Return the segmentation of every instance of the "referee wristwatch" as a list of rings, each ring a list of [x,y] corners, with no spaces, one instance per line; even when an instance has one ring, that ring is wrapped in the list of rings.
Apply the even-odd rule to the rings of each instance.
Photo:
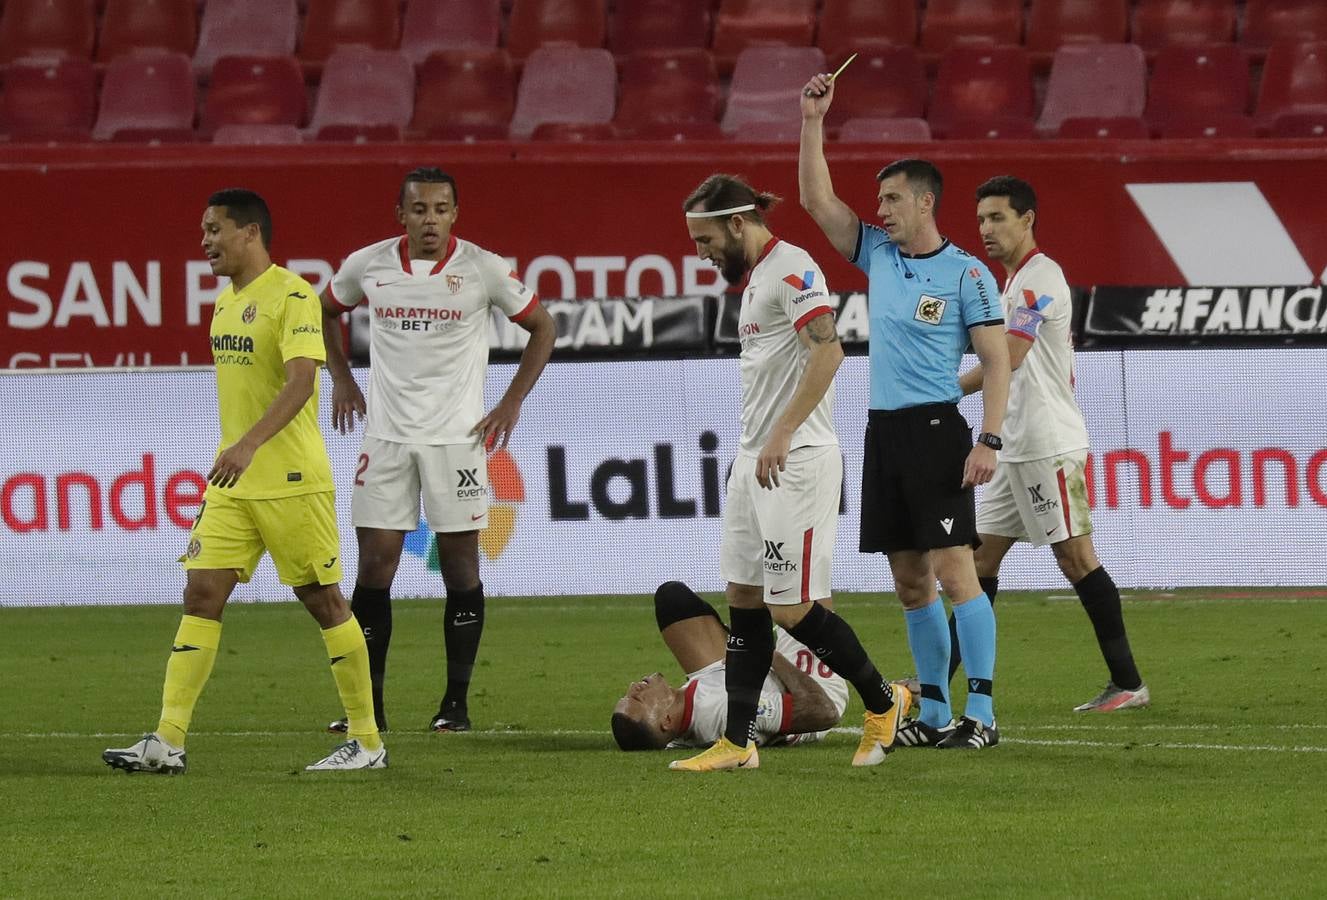
[[[999,435],[987,432],[984,432],[977,435],[976,442],[997,451],[1001,450],[1003,445],[1002,441]]]

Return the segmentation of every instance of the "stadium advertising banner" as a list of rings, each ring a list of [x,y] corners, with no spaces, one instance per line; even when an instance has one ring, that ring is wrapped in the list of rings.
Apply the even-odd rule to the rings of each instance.
[[[218,188],[243,184],[267,196],[275,217],[273,257],[322,289],[347,253],[400,231],[393,212],[400,179],[413,165],[439,164],[459,178],[459,235],[506,256],[545,299],[699,297],[720,292],[717,270],[696,258],[680,214],[681,201],[708,173],[733,170],[787,199],[770,217],[775,233],[808,249],[825,271],[830,289],[851,294],[864,291],[865,277],[836,253],[797,204],[796,161],[792,148],[700,143],[665,147],[494,145],[235,147],[0,147],[0,188],[4,191],[9,239],[0,248],[0,368],[173,365],[208,363],[206,331],[218,285],[201,253],[199,224],[207,195]],[[1327,260],[1327,220],[1306,197],[1327,195],[1327,159],[1318,143],[1265,141],[1130,145],[1127,152],[1097,143],[943,143],[927,149],[947,177],[939,223],[957,245],[978,250],[972,192],[986,177],[1007,172],[1029,178],[1040,192],[1039,239],[1075,285],[1257,288],[1319,286]],[[638,321],[657,322],[652,313],[612,305],[579,315],[567,309],[562,334],[567,354],[605,343],[645,350]],[[875,173],[892,155],[889,150],[831,146],[830,155],[837,190],[868,221],[875,221]],[[95,198],[95,221],[72,222],[62,213],[74,200],[85,210]],[[508,346],[508,337],[495,333],[494,347]]]
[[[1321,551],[1321,524],[1327,508],[1327,431],[1317,410],[1306,415],[1300,398],[1327,395],[1327,350],[1289,349],[1271,353],[1242,350],[1095,352],[1078,355],[1077,387],[1094,440],[1090,471],[1097,549],[1118,582],[1131,586],[1327,584],[1327,558]],[[738,441],[739,377],[736,359],[552,364],[526,404],[512,446],[490,456],[491,524],[481,536],[483,580],[493,595],[648,593],[664,580],[681,577],[703,591],[721,589],[717,558],[726,478]],[[0,605],[177,602],[185,580],[175,559],[184,552],[216,441],[214,379],[210,370],[0,376],[0,398],[7,409],[24,411],[0,437],[0,546],[11,576],[0,583]],[[845,458],[845,493],[835,558],[836,591],[890,591],[886,560],[856,552],[867,359],[852,357],[837,379],[836,418]],[[395,590],[400,596],[441,594],[436,554],[426,525],[409,535]],[[336,477],[348,587],[357,563],[348,505],[360,438],[331,433],[323,417]],[[1001,583],[1015,589],[1065,586],[1049,552],[1022,547],[1008,557]],[[266,559],[239,599],[270,600],[289,597]],[[515,366],[494,365],[486,389],[490,405],[504,389]],[[971,398],[963,407],[970,422],[979,414]]]
[[[1327,305],[1321,284],[1316,286],[1151,288],[1097,287],[1090,293],[1083,329],[1087,337],[1146,339],[1184,339],[1192,341],[1244,340],[1250,338],[1280,338],[1321,339],[1327,336]]]

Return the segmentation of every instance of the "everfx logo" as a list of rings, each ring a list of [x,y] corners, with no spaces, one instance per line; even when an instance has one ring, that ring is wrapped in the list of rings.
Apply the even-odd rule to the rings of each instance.
[[[763,570],[770,573],[781,573],[795,571],[797,567],[797,563],[784,557],[783,552],[784,542],[778,542],[764,539],[764,553]]]
[[[765,550],[764,559],[772,561],[785,561],[781,551],[785,542],[775,542],[768,540],[764,540]]]
[[[1037,485],[1026,488],[1029,492],[1031,501],[1035,503],[1046,501],[1042,493],[1042,484],[1037,484]]]
[[[479,486],[479,482],[477,476],[477,469],[465,469],[457,470],[458,486],[462,488]]]

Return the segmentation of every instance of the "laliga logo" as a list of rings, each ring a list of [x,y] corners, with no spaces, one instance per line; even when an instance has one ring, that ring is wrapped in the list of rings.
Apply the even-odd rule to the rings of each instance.
[[[504,551],[515,529],[518,505],[525,501],[525,488],[519,468],[510,453],[506,449],[489,454],[487,462],[490,502],[487,527],[479,533],[479,543],[484,556],[490,560],[497,559]],[[437,548],[427,521],[422,516],[420,526],[405,538],[405,550],[411,554],[425,559],[427,570],[435,572],[440,571]]]

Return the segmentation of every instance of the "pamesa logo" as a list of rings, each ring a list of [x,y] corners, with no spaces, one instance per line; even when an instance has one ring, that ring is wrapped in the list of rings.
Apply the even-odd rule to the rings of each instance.
[[[488,456],[487,465],[490,499],[487,527],[479,533],[479,544],[484,556],[490,560],[497,559],[505,550],[514,532],[519,505],[525,501],[525,490],[522,476],[514,459],[507,450],[498,450]],[[435,572],[440,570],[437,548],[428,522],[422,515],[419,527],[405,537],[405,550],[412,555],[424,559],[428,570]]]

